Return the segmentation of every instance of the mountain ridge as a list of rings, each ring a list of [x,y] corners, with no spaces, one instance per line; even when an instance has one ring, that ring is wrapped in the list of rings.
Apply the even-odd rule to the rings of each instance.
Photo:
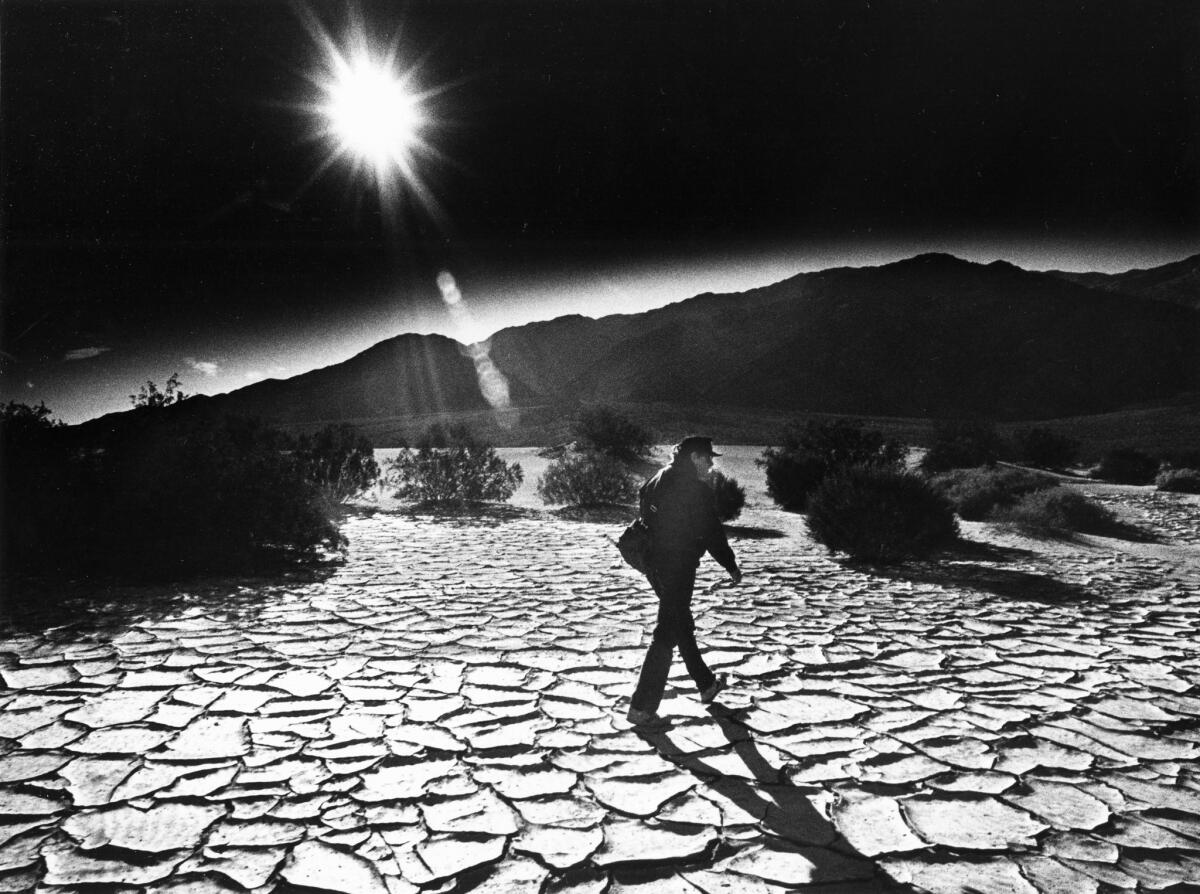
[[[1107,411],[1196,389],[1200,310],[1156,296],[1165,289],[1179,291],[1200,265],[1183,262],[1130,274],[1069,275],[1025,270],[1007,262],[977,263],[942,253],[927,253],[880,266],[832,268],[805,273],[740,293],[704,293],[641,313],[589,317],[577,314],[502,329],[473,346],[439,335],[399,334],[337,363],[284,380],[267,380],[221,395],[184,401],[180,412],[249,415],[291,427],[338,419],[392,419],[402,431],[447,413],[482,414],[490,409],[480,390],[474,355],[485,348],[493,366],[506,377],[512,408],[549,407],[568,415],[582,403],[742,406],[749,412],[828,412],[929,418],[986,414],[998,418],[1051,418]],[[120,425],[119,413],[83,425]]]
[[[1200,253],[1180,260],[1151,268],[1137,268],[1116,274],[1090,273],[1074,273],[1059,271],[1048,271],[1055,275],[1094,288],[1133,295],[1144,298],[1178,304],[1200,310]]]

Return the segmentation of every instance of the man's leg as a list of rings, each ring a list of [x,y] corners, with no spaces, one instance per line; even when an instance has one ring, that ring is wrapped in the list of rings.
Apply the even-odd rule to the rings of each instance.
[[[699,690],[703,691],[713,684],[715,677],[702,658],[695,639],[694,624],[690,609],[692,590],[694,586],[695,568],[687,563],[666,565],[657,570],[651,581],[659,598],[658,618],[652,641],[644,661],[638,685],[631,702],[633,708],[652,712],[657,710],[668,678],[673,651],[677,645],[686,667]]]
[[[675,642],[673,612],[669,601],[665,598],[659,574],[651,574],[650,581],[659,601],[656,626],[641,669],[637,686],[631,700],[631,708],[652,713],[658,710],[669,673]]]
[[[694,620],[691,610],[691,604],[695,578],[695,567],[681,568],[678,577],[672,581],[676,593],[675,630],[675,641],[685,665],[697,688],[702,692],[712,686],[715,680],[715,676],[703,659],[696,640]]]

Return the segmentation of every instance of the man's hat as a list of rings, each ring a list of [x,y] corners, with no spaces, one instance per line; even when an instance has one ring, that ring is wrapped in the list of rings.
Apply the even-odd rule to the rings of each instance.
[[[685,455],[694,453],[716,457],[723,455],[713,451],[712,439],[707,437],[691,435],[684,438],[675,448],[674,452],[678,455]]]

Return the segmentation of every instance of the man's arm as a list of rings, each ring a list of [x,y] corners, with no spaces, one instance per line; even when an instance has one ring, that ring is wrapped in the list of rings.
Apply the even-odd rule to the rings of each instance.
[[[742,576],[732,549],[729,544],[724,527],[716,513],[716,509],[711,490],[707,485],[700,483],[703,494],[703,507],[700,511],[704,522],[704,545],[707,551],[729,574],[735,583],[741,582]]]

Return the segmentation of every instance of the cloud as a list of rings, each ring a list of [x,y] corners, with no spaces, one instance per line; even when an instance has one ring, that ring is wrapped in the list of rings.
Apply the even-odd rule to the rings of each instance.
[[[220,371],[220,367],[218,363],[211,361],[203,361],[188,357],[184,361],[189,367],[207,377],[215,377]]]
[[[258,370],[249,370],[244,373],[244,378],[252,381],[264,378],[264,373]]]
[[[111,350],[109,346],[91,346],[68,351],[62,358],[65,361],[83,360],[93,358]]]

